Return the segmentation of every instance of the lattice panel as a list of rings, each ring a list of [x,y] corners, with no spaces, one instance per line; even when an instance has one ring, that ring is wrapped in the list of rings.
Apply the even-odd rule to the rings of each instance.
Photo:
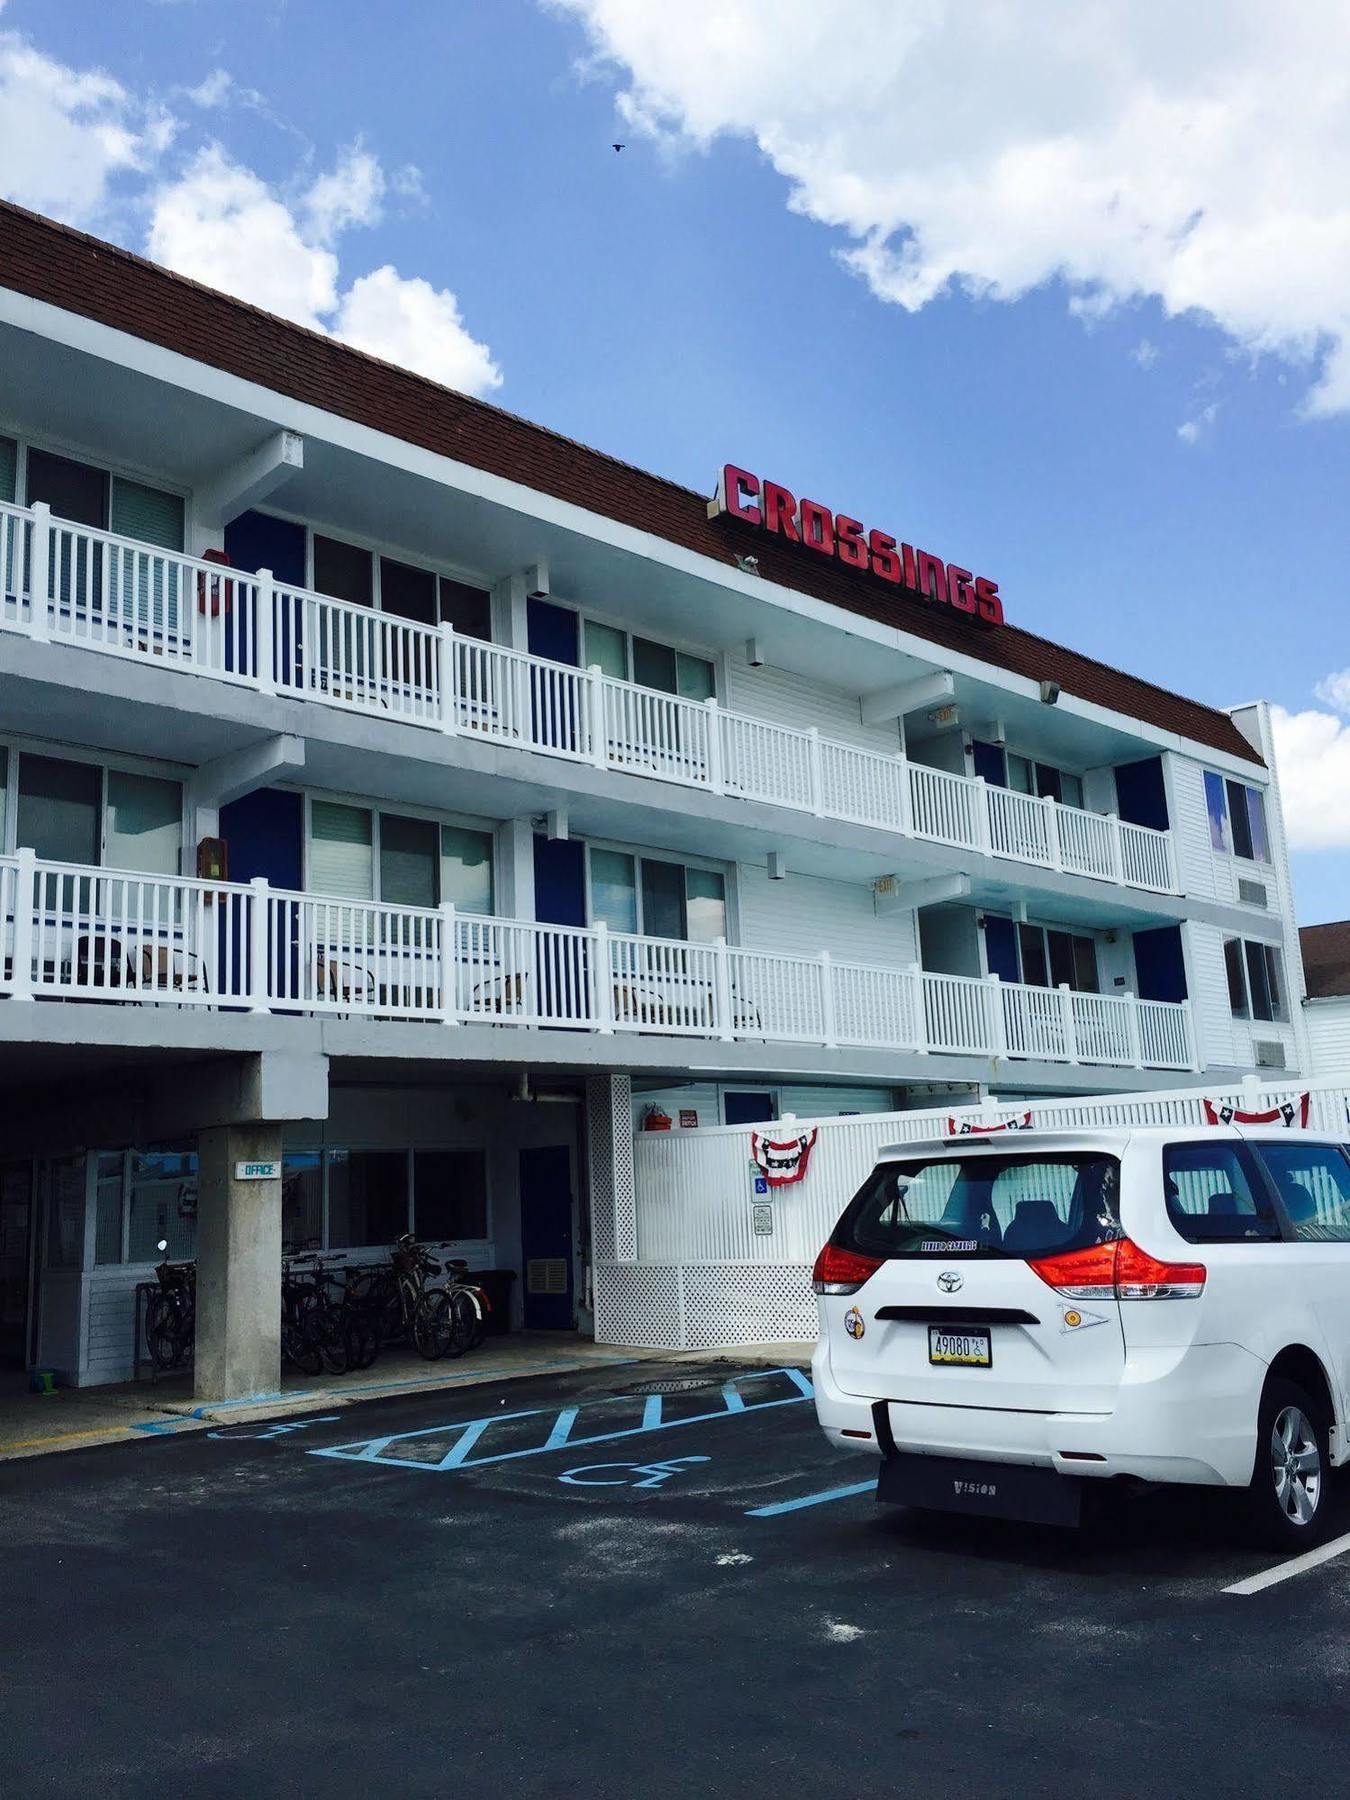
[[[634,1138],[631,1077],[626,1074],[613,1074],[609,1079],[612,1181],[615,1228],[615,1255],[619,1258],[635,1257],[637,1252],[636,1189],[634,1169]]]
[[[667,1266],[610,1263],[598,1265],[593,1273],[596,1309],[595,1337],[598,1342],[636,1347],[683,1348],[680,1270]]]
[[[593,1259],[597,1262],[611,1260],[615,1255],[614,1232],[612,1129],[611,1124],[610,1081],[609,1076],[592,1076],[586,1080],[587,1147]]]
[[[805,1265],[719,1264],[683,1268],[686,1348],[710,1348],[748,1343],[815,1340],[818,1323],[816,1300],[810,1285],[810,1268]]]

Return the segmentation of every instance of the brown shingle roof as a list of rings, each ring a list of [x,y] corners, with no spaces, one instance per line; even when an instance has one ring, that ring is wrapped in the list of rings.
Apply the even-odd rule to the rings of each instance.
[[[122,249],[0,201],[0,284],[329,412],[643,530],[730,566],[736,545],[724,526],[707,518],[705,497],[558,434],[179,276]],[[764,533],[753,545],[766,579],[1023,677],[1055,680],[1064,692],[1254,763],[1262,760],[1227,715],[1011,625],[988,631],[955,613],[869,581],[832,561],[807,556]]]
[[[1299,935],[1306,980],[1306,990],[1309,998],[1324,998],[1350,995],[1350,920],[1300,927]]]

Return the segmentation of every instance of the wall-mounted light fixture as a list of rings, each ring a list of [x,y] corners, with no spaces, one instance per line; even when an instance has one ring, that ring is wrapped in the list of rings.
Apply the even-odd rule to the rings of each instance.
[[[1042,702],[1048,705],[1056,704],[1060,696],[1061,690],[1060,685],[1055,681],[1047,679],[1041,681],[1039,685],[1040,698]]]
[[[763,666],[764,658],[760,642],[757,638],[749,638],[746,643],[746,656],[749,667],[756,668]]]
[[[786,879],[787,873],[785,855],[782,851],[772,851],[767,854],[768,879],[778,881]]]

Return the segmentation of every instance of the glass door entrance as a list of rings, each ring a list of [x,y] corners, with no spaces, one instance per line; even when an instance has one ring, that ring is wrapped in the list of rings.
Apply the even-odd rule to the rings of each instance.
[[[30,1163],[0,1165],[0,1368],[23,1368],[27,1363],[31,1260],[32,1170]]]

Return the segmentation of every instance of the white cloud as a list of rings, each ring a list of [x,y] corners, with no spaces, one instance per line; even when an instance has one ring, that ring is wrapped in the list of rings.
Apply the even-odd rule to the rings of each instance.
[[[1341,714],[1350,715],[1350,669],[1342,669],[1327,676],[1317,683],[1314,689],[1315,696]]]
[[[185,97],[194,104],[204,109],[215,109],[225,105],[230,98],[234,87],[233,78],[227,70],[217,66],[201,82],[194,87],[183,90]]]
[[[1311,709],[1294,714],[1276,705],[1270,710],[1288,842],[1293,849],[1350,848],[1350,725],[1330,714]],[[1331,680],[1346,680],[1345,672]]]
[[[359,142],[343,152],[333,170],[315,180],[304,199],[304,212],[309,235],[320,243],[330,243],[343,232],[354,227],[369,227],[379,223],[387,180],[380,164]]]
[[[1131,357],[1141,369],[1146,372],[1152,369],[1158,360],[1160,352],[1157,346],[1145,337],[1135,347],[1131,352]]]
[[[454,293],[436,289],[420,278],[401,278],[392,266],[386,265],[358,279],[343,298],[336,326],[337,335],[354,346],[416,371],[449,387],[480,395],[498,387],[503,379],[486,346],[473,338],[465,328]]]
[[[100,70],[76,71],[42,54],[15,33],[0,33],[0,191],[18,203],[82,226],[95,222],[108,204],[110,184],[119,174],[140,170],[164,149],[173,131],[173,120],[158,109],[139,105],[115,79]]]
[[[1188,445],[1193,445],[1213,425],[1219,409],[1217,403],[1210,403],[1200,409],[1198,413],[1177,427],[1177,436]]]
[[[618,108],[633,129],[703,147],[724,133],[750,138],[789,184],[789,206],[847,235],[842,257],[884,299],[914,310],[953,290],[1009,301],[1058,276],[1086,311],[1152,295],[1170,315],[1198,310],[1249,354],[1274,353],[1312,372],[1308,412],[1350,410],[1350,116],[1343,74],[1350,57],[1350,11],[1341,0],[1305,0],[1298,8],[1214,0],[1180,8],[1165,0],[831,0],[682,0],[543,0],[585,22],[596,57],[625,71]]]

